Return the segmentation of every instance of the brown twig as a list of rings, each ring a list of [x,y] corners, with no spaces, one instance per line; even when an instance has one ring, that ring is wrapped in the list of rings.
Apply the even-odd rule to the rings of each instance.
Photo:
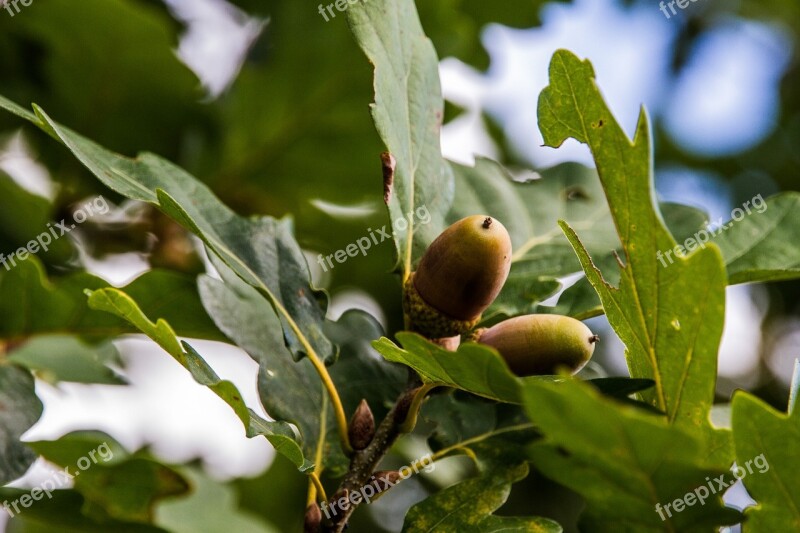
[[[419,378],[415,376],[410,380],[406,389],[399,397],[395,404],[377,428],[373,439],[365,449],[357,451],[353,454],[348,472],[327,504],[337,512],[331,514],[329,523],[324,524],[322,530],[326,532],[341,533],[346,527],[348,519],[357,506],[349,501],[342,507],[337,502],[342,498],[346,498],[349,493],[359,490],[368,484],[379,464],[396,440],[402,434],[401,429],[408,415],[415,396],[420,386]]]

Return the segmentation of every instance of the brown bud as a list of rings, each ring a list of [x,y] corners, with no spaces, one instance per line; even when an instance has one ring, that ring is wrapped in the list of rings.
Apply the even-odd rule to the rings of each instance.
[[[404,393],[399,399],[394,409],[394,420],[396,425],[402,425],[408,416],[410,408],[414,399],[415,395],[419,392],[422,387],[417,387]]]
[[[400,471],[394,470],[385,470],[381,471],[376,471],[372,476],[379,482],[379,486],[381,491],[387,490],[396,484],[402,479]]]
[[[348,432],[350,443],[353,449],[359,451],[365,449],[371,442],[375,434],[375,420],[370,408],[366,400],[362,399],[358,406],[349,423]]]
[[[384,471],[378,471],[374,473],[370,480],[370,484],[376,489],[376,493],[372,500],[374,501],[381,497],[395,485],[403,479],[399,471],[393,470],[388,470]]]
[[[338,509],[341,511],[345,511],[349,510],[351,504],[350,501],[350,491],[346,488],[342,488],[334,494],[330,501],[331,507]],[[334,516],[333,520],[336,521],[341,518],[341,514],[337,516]]]
[[[421,259],[417,268],[404,287],[404,309],[410,318],[415,330],[429,338],[451,337],[469,331],[479,320],[482,312],[493,302],[506,280],[510,269],[511,255],[511,241],[508,232],[500,222],[488,216],[478,215],[464,218],[450,226],[432,242]]]
[[[304,520],[304,533],[319,533],[321,530],[321,523],[322,517],[320,509],[317,503],[313,503],[307,507]]]

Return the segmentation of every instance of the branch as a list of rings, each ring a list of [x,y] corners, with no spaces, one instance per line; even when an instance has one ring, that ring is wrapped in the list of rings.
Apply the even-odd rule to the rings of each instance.
[[[413,401],[420,387],[419,378],[415,376],[409,383],[406,389],[399,397],[395,404],[377,428],[373,439],[365,449],[355,452],[351,459],[350,468],[338,489],[327,503],[337,512],[331,516],[332,524],[322,526],[324,532],[342,533],[347,525],[348,519],[358,505],[348,502],[346,506],[339,506],[337,501],[354,491],[358,491],[369,482],[380,462],[397,439],[402,433],[401,429],[410,412]]]

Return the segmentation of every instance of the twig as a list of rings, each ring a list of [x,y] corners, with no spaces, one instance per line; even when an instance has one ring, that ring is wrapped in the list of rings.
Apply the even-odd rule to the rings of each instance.
[[[332,518],[332,523],[323,526],[323,531],[335,533],[341,533],[345,529],[348,519],[358,505],[350,503],[342,508],[335,503],[340,497],[354,491],[358,491],[367,484],[380,462],[397,439],[402,434],[401,429],[409,413],[416,394],[420,386],[419,379],[415,376],[377,428],[374,438],[366,448],[353,454],[349,470],[328,504],[340,510]]]

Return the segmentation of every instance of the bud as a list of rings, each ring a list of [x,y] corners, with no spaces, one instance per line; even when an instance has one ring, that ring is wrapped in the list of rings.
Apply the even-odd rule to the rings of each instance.
[[[381,489],[381,491],[387,490],[398,483],[402,478],[400,472],[396,470],[384,470],[382,471],[376,471],[373,475],[375,479],[379,481],[379,486]]]
[[[395,424],[399,426],[403,426],[406,419],[409,415],[410,408],[416,395],[422,388],[421,386],[408,391],[401,396],[397,402],[395,407],[393,416]]]
[[[359,451],[365,449],[371,442],[375,434],[375,422],[373,414],[366,400],[362,399],[357,408],[350,421],[348,429],[348,434],[351,446],[354,450]]]
[[[322,517],[320,509],[316,503],[313,503],[307,507],[304,520],[304,533],[319,533],[321,530],[321,523]]]

